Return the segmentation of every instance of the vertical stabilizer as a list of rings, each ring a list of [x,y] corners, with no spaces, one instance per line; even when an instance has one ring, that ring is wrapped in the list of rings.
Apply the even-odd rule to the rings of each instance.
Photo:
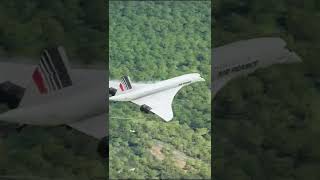
[[[131,81],[130,80],[129,76],[123,76],[121,79],[119,86],[119,88],[120,92],[124,92],[128,90],[132,89]]]
[[[44,49],[41,55],[40,61],[38,65],[33,72],[31,76],[31,80],[29,84],[26,89],[26,92],[22,100],[20,105],[28,105],[32,102],[39,102],[38,100],[42,101],[49,97],[53,96],[57,92],[65,88],[73,85],[72,79],[70,73],[69,62],[63,47],[59,47],[51,48]]]

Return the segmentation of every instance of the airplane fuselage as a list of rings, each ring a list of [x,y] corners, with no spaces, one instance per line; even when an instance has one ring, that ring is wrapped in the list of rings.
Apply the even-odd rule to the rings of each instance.
[[[240,41],[213,49],[213,59],[220,59],[213,64],[213,71],[212,75],[214,80],[222,79],[229,76],[230,77],[237,76],[242,74],[245,75],[255,71],[259,68],[267,67],[273,64],[288,63],[301,62],[300,58],[293,52],[285,48],[285,43],[283,40],[276,38],[258,38],[244,41]]]
[[[32,101],[31,104],[21,105],[19,108],[6,112],[0,115],[0,119],[3,121],[15,123],[50,126],[59,125],[80,121],[87,118],[91,118],[97,116],[107,113],[106,93],[105,88],[106,77],[104,71],[95,71],[97,81],[93,82],[89,78],[87,79],[81,76],[83,70],[74,70],[73,73],[74,77],[79,83],[73,86],[64,89],[64,91],[59,91],[53,96],[43,101],[41,99]],[[78,91],[79,88],[83,91]]]
[[[226,83],[234,78],[252,73],[258,69],[263,68],[270,66],[274,64],[288,63],[302,62],[299,56],[286,47],[286,43],[282,39],[278,38],[258,38],[242,41],[240,41],[219,47],[213,49],[212,53],[213,59],[213,68],[212,74],[213,86],[213,97]]]
[[[204,79],[200,77],[201,76],[197,73],[190,73],[192,74],[188,74],[176,77],[166,80],[151,84],[145,84],[137,87],[133,87],[133,89],[131,89],[124,93],[120,93],[115,95],[115,96],[109,98],[109,100],[114,101],[131,101],[136,99],[154,94],[163,91],[181,86],[183,86],[196,82],[200,81],[204,81]]]
[[[50,98],[33,98],[32,103],[22,104],[16,109],[4,113],[0,115],[0,120],[14,123],[38,125],[58,125],[76,122],[88,118],[106,114],[108,106],[106,103],[107,94],[105,84],[107,80],[106,72],[102,70],[90,71],[91,76],[82,76],[82,74],[86,74],[87,70],[80,70],[74,69],[72,73],[75,84],[71,87],[65,89]],[[212,74],[213,86],[213,96],[230,80],[241,75],[249,74],[257,69],[278,63],[286,63],[299,62],[300,58],[293,52],[287,49],[283,40],[276,38],[262,38],[239,42],[213,49],[213,70]],[[150,84],[137,84],[131,89],[124,92],[117,92],[115,96],[109,97],[109,101],[131,101],[171,89],[184,86],[195,82],[203,80],[198,73],[193,73],[180,76],[170,79]],[[25,77],[9,71],[11,64],[5,64],[5,68],[0,68],[1,72],[9,75],[11,79],[6,79],[14,83],[23,87],[27,86],[28,81],[22,84],[18,84],[18,80],[26,79]],[[26,68],[23,65],[17,66],[22,74],[32,74],[35,67],[30,66]],[[94,82],[91,78],[94,77]]]

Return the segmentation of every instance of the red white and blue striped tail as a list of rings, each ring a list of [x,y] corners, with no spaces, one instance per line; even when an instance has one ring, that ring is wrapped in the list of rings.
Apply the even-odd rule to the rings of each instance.
[[[32,79],[37,89],[40,94],[47,94],[51,92],[57,91],[66,87],[71,86],[72,86],[72,81],[69,73],[68,60],[64,50],[62,46],[57,48],[52,48],[44,49],[41,55],[40,63],[39,64],[36,68],[32,75]]]
[[[123,76],[121,79],[121,81],[119,85],[119,88],[121,92],[122,92],[132,89],[131,81],[130,80],[129,76]]]

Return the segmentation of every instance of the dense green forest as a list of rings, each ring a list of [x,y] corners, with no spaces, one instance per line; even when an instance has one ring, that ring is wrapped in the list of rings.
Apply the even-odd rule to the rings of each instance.
[[[103,0],[85,1],[87,0],[57,0],[53,1],[29,0],[25,1],[15,0],[2,0],[0,6],[0,56],[7,56],[38,57],[42,49],[49,46],[58,45],[62,45],[66,48],[71,60],[77,58],[80,63],[91,63],[95,61],[107,60],[106,54],[100,53],[105,51],[107,45],[105,41],[107,34],[107,3]]]
[[[210,3],[202,1],[186,2],[110,2],[110,78],[117,79],[126,74],[134,81],[145,81],[160,80],[191,72],[199,72],[207,79],[207,83],[199,83],[183,88],[175,98],[173,106],[175,117],[172,122],[166,123],[156,116],[143,114],[136,105],[123,103],[111,104],[110,115],[110,178],[208,178],[212,175],[214,179],[276,179],[320,179],[320,146],[318,142],[320,116],[319,112],[320,92],[320,34],[320,26],[319,22],[320,4],[318,0],[215,0],[213,4],[214,19],[212,32],[210,32]],[[65,46],[71,61],[80,60],[83,64],[107,60],[105,51],[107,14],[104,1],[68,0],[45,1],[37,0],[2,0],[0,6],[0,56],[37,58],[41,50],[48,45],[61,44]],[[105,162],[96,153],[96,140],[73,130],[67,130],[63,127],[54,128],[28,127],[18,134],[12,126],[1,123],[0,153],[0,175],[54,177],[66,179],[95,179],[106,176]],[[217,94],[213,102],[214,129],[211,137],[210,98],[210,33],[214,34],[212,42],[217,46],[244,39],[269,36],[280,36],[287,42],[289,47],[301,56],[303,63],[288,65],[275,65],[231,82]],[[213,140],[213,162],[214,172],[210,171],[211,149],[211,139]],[[12,130],[8,137],[3,135],[4,131]],[[217,107],[229,107],[224,109]]]
[[[36,64],[40,59],[40,51],[47,46],[56,45],[63,45],[67,52],[70,60],[78,64],[89,63],[94,63],[97,61],[105,62],[107,58],[106,52],[107,22],[107,3],[103,0],[96,0],[92,1],[82,0],[57,0],[53,1],[31,0],[22,1],[20,0],[2,0],[0,6],[0,59],[8,57],[27,59],[31,59]],[[105,160],[101,159],[96,151],[98,141],[75,130],[68,130],[64,127],[38,127],[28,126],[19,133],[16,130],[16,125],[9,125],[1,122],[0,127],[0,179],[15,179],[71,179],[106,179],[106,165]],[[1,103],[0,110],[6,110]]]
[[[231,82],[218,93],[213,101],[213,119],[215,133],[213,137],[214,146],[213,153],[214,179],[268,180],[273,179],[291,180],[320,179],[320,146],[318,142],[320,131],[320,113],[319,109],[320,97],[320,53],[320,38],[319,34],[320,28],[319,20],[320,10],[320,3],[316,0],[297,1],[293,0],[280,0],[276,1],[270,0],[215,0],[214,9],[215,20],[213,24],[213,41],[216,46],[239,40],[259,37],[272,36],[281,37],[288,43],[288,47],[301,56],[303,63],[287,65],[274,65],[266,69],[262,69],[247,77],[243,77]]]
[[[200,179],[211,179],[211,98],[210,94],[211,44],[211,1],[201,1],[185,2],[181,1],[171,2],[134,1],[130,2],[112,1],[109,4],[109,31],[110,79],[118,79],[124,75],[129,75],[133,81],[159,81],[187,73],[198,72],[206,79],[206,83],[197,83],[183,88],[176,96],[173,103],[174,119],[167,123],[156,116],[142,113],[137,105],[126,103],[111,103],[109,113],[110,121],[109,134],[110,138],[109,147],[109,177],[115,179],[123,178],[144,179],[174,179],[183,178]]]

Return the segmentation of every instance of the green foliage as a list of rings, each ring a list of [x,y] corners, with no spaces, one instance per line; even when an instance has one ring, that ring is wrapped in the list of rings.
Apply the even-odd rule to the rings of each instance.
[[[38,62],[40,51],[45,47],[58,44],[65,47],[71,60],[76,59],[81,62],[92,63],[97,60],[104,62],[107,58],[104,53],[106,48],[107,12],[107,5],[106,1],[102,0],[89,1],[85,0],[57,0],[53,1],[33,0],[2,0],[0,6],[0,57],[8,56],[28,58],[35,58]],[[0,149],[1,154],[0,163],[0,176],[21,176],[21,178],[30,179],[25,176],[31,176],[56,179],[87,179],[106,178],[105,162],[98,155],[96,151],[98,141],[75,130],[67,131],[66,128],[56,127],[51,129],[44,127],[35,127],[29,126],[20,133],[17,133],[13,126],[1,123],[0,128],[1,128]],[[1,105],[0,110],[2,112],[8,110]],[[1,136],[9,131],[8,137]],[[6,128],[8,125],[11,130]]]
[[[244,39],[267,36],[280,36],[288,43],[288,47],[301,56],[304,63],[288,65],[275,65],[269,68],[260,70],[248,77],[241,77],[225,86],[216,96],[214,103],[215,110],[213,114],[216,134],[214,140],[216,148],[213,153],[215,158],[213,166],[215,166],[214,179],[257,179],[261,180],[270,179],[319,179],[319,159],[320,155],[318,139],[319,135],[319,104],[320,100],[319,75],[319,30],[318,15],[320,10],[318,1],[313,0],[301,1],[287,1],[283,0],[277,1],[270,0],[240,1],[228,0],[226,1],[218,1],[215,10],[217,19],[215,20],[214,28],[212,33],[216,34],[214,42],[217,46],[229,42]]]
[[[43,127],[27,127],[20,133],[15,133],[14,129],[12,130],[7,138],[1,138],[0,143],[0,151],[2,155],[0,159],[0,168],[1,176],[19,176],[23,177],[30,176],[48,178],[78,179],[85,179],[106,177],[105,163],[101,159],[96,152],[97,140],[94,139],[75,130],[67,131],[62,127],[45,128]],[[7,129],[12,127],[8,126]]]
[[[62,45],[66,48],[71,59],[76,58],[84,61],[90,57],[91,61],[85,61],[92,64],[92,60],[105,60],[107,57],[101,52],[105,52],[106,42],[105,42],[107,26],[107,13],[106,9],[107,5],[104,0],[89,1],[83,0],[58,0],[50,2],[45,2],[40,0],[16,1],[3,0],[0,6],[0,51],[1,55],[9,56],[38,57],[42,49],[48,46],[55,45]]]
[[[109,35],[110,59],[109,63],[110,71],[110,79],[117,79],[124,75],[129,75],[133,81],[150,81],[163,80],[187,73],[198,72],[206,79],[206,83],[199,83],[185,87],[176,95],[173,105],[174,118],[171,122],[166,123],[155,115],[142,114],[137,106],[124,103],[110,103],[110,110],[110,169],[110,178],[117,179],[121,178],[166,179],[190,178],[194,179],[203,178],[209,179],[211,175],[210,165],[211,155],[211,128],[210,83],[211,55],[210,2],[199,1],[185,2],[181,1],[173,2],[130,2],[126,1],[122,2],[110,1]],[[150,149],[157,144],[159,141],[165,145],[161,151],[166,159],[160,160],[150,153]],[[185,165],[186,171],[175,164],[181,158],[186,156],[195,163]],[[135,133],[129,131],[134,129]]]

